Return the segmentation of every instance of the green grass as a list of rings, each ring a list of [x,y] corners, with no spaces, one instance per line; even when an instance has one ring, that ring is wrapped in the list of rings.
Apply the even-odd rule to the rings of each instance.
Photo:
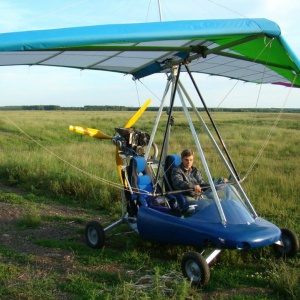
[[[23,243],[32,245],[32,253],[24,248],[17,249],[12,246],[0,246],[0,299],[166,299],[201,299],[205,297],[212,299],[300,299],[299,283],[300,263],[299,256],[285,262],[275,257],[271,247],[244,252],[225,250],[211,266],[211,279],[208,285],[202,288],[193,288],[182,277],[180,270],[180,260],[183,253],[191,249],[187,247],[153,244],[142,240],[134,233],[128,233],[128,226],[122,225],[113,230],[107,240],[103,249],[97,251],[87,247],[84,240],[84,223],[99,216],[104,226],[119,218],[121,211],[121,187],[103,181],[119,183],[118,175],[114,166],[115,150],[109,139],[101,141],[67,131],[70,124],[97,128],[113,136],[115,127],[122,127],[131,116],[131,112],[50,112],[40,111],[1,112],[0,124],[0,182],[11,189],[7,191],[0,191],[0,205],[6,205],[7,212],[15,212],[15,217],[8,227],[0,230],[0,238],[4,241],[18,235]],[[262,155],[243,185],[258,214],[279,226],[290,228],[300,235],[299,200],[300,165],[299,146],[299,114],[283,114],[279,123]],[[264,143],[277,115],[269,113],[213,113],[213,116],[242,179]],[[174,112],[175,123],[172,129],[169,153],[180,153],[183,148],[190,147],[194,148],[192,140],[189,136],[187,123],[179,112]],[[199,125],[196,125],[200,140],[214,177],[227,176],[226,172],[214,155],[215,151]],[[155,112],[146,112],[136,124],[137,128],[151,133]],[[160,146],[165,128],[161,125],[155,142]],[[52,234],[45,235],[48,228]],[[14,126],[19,126],[27,135]],[[195,164],[200,165],[198,156]],[[163,115],[164,123],[168,116]]]

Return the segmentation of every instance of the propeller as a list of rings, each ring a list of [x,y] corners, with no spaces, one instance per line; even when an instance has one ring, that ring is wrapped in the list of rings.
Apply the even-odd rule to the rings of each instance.
[[[124,128],[129,128],[133,126],[143,113],[149,105],[150,104],[152,100],[150,99],[148,99],[142,106],[128,121],[125,125]]]
[[[112,139],[115,137],[106,134],[101,131],[97,129],[89,128],[78,126],[74,126],[70,125],[69,130],[77,133],[100,139]],[[140,108],[127,122],[123,128],[127,129],[132,127],[137,121],[141,116],[143,113],[147,108],[151,102],[151,99],[148,99]],[[119,155],[121,151],[120,151],[118,146],[116,142],[116,144],[115,159],[117,167],[118,173],[122,183],[124,184],[123,178],[122,176],[121,167],[123,163],[123,159]],[[120,131],[123,129],[121,128],[118,130]]]
[[[98,129],[88,128],[78,126],[74,126],[70,125],[69,128],[70,131],[74,131],[74,132],[90,136],[91,137],[97,138],[100,139],[111,139],[114,137],[107,135],[99,130]]]

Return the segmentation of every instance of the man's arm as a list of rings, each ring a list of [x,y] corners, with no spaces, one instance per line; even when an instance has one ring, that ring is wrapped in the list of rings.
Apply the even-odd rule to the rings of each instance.
[[[199,185],[202,186],[206,186],[207,184],[204,180],[201,172],[196,168],[194,168],[194,177]]]

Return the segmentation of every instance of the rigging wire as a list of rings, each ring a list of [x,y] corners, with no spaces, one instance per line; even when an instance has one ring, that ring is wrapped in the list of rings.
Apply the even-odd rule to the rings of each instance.
[[[261,83],[259,86],[259,90],[257,96],[255,107],[255,109],[257,109],[259,100],[261,95],[263,85]],[[254,112],[252,116],[252,120],[250,130],[250,134],[251,134],[254,123],[254,119],[256,118],[256,113]],[[266,61],[266,66],[269,60],[271,48],[272,44],[270,44],[270,45],[267,58]],[[261,82],[263,82],[264,77],[265,77],[266,72],[266,68],[265,66]],[[248,146],[250,142],[251,141],[248,141]]]
[[[92,178],[93,179],[109,185],[118,189],[127,191],[132,192],[130,188],[126,187],[122,184],[119,184],[109,180],[105,179],[93,174],[86,171],[78,167],[62,158],[44,146],[28,134],[10,119],[4,115],[4,118],[16,128],[31,141],[32,141],[56,158],[66,164],[70,167],[83,174]],[[167,195],[169,193],[155,193],[157,192],[151,193],[146,190],[139,189],[139,191],[134,191],[135,194],[155,196],[163,195]],[[181,193],[187,190],[179,190],[177,191],[173,191],[174,195],[176,193]]]
[[[161,97],[159,97],[146,85],[139,79],[137,80],[152,94],[159,102],[163,101],[159,98]]]
[[[274,38],[267,43],[265,45],[262,50],[258,53],[257,57],[253,60],[252,64],[246,70],[246,67],[244,71],[240,76],[241,79],[247,71],[250,70],[251,70],[252,67],[262,54],[267,48],[268,46],[269,48],[269,52],[268,57],[269,57],[271,46],[274,39]],[[218,105],[217,108],[221,107],[220,106],[231,93],[240,81],[240,79],[237,79],[237,81],[235,83],[228,92]],[[262,75],[262,83],[265,76],[266,68],[266,66]],[[259,93],[257,99],[256,106],[258,101],[260,94],[261,89],[260,87]]]
[[[123,189],[124,188],[122,184],[119,184],[90,173],[81,169],[73,164],[65,160],[44,146],[28,134],[23,130],[16,124],[10,119],[5,116],[4,116],[8,122],[12,124],[15,127],[23,134],[32,141],[49,153],[72,168],[82,173],[83,174],[88,176],[103,183],[104,183],[119,189]]]
[[[272,43],[274,39],[272,39],[268,42],[270,43],[267,43],[265,47],[261,52],[254,62],[255,62],[262,53],[266,48],[267,47],[269,47],[269,49],[266,61],[266,67],[265,65],[264,69],[261,82],[263,82],[263,80],[265,77],[266,72],[269,59],[272,45]],[[257,108],[259,99],[260,99],[261,92],[262,88],[262,84],[260,84],[259,91],[258,95],[257,96],[256,104],[255,108]]]
[[[231,9],[226,6],[220,4],[216,2],[211,0],[207,0],[207,1],[212,3],[231,12],[233,12],[233,13],[238,15],[244,18],[248,18],[248,17],[236,11]]]
[[[298,76],[295,76],[292,85],[292,87],[288,89],[288,92],[283,105],[270,131],[269,132],[267,137],[263,144],[263,145],[258,154],[255,158],[247,172],[240,182],[242,182],[246,179],[253,169],[257,162],[259,158],[260,158],[269,142],[273,134],[276,127],[277,127],[278,123],[281,118],[283,112],[287,101],[291,92],[292,88],[297,77]]]
[[[285,107],[285,105],[289,96],[291,90],[289,90],[289,92],[284,101],[283,105],[274,122],[265,140],[262,145],[262,146],[257,155],[254,159],[248,170],[244,176],[241,181],[242,182],[247,178],[254,168],[258,161],[262,155],[265,149],[269,143],[272,136],[277,126]],[[255,62],[266,48],[267,47],[269,47],[269,49],[266,61],[266,65],[263,72],[261,81],[262,83],[265,76],[267,68],[266,66],[270,56],[271,46],[272,48],[272,43],[274,39],[271,39],[260,53],[253,63]],[[259,107],[258,106],[258,101],[259,101],[262,89],[262,84],[260,84],[259,89],[258,95],[257,96],[255,108]],[[293,85],[296,78],[295,76],[293,83]],[[253,120],[255,116],[256,115],[253,115]],[[252,132],[252,130],[249,131]]]
[[[268,144],[274,131],[277,126],[285,107],[288,98],[291,91],[289,88],[289,92],[279,113],[263,144],[257,155],[243,178],[242,178],[240,182],[243,182],[249,175],[252,171],[258,160],[259,160]],[[269,49],[266,61],[266,65],[263,71],[261,81],[263,84],[263,80],[266,74],[267,68],[267,63],[269,58],[272,45],[274,38],[273,38],[268,41],[252,63],[253,64],[249,66],[249,68],[245,70],[241,76],[242,77],[245,73],[247,70],[251,69],[254,64],[259,58],[262,54],[267,48]],[[217,107],[219,108],[220,106],[236,86],[239,83],[238,79],[233,86],[222,100]],[[260,83],[259,91],[257,96],[255,108],[257,108],[261,93],[262,87],[262,83],[261,85]],[[297,76],[296,75],[291,86],[293,86]]]
[[[160,0],[156,0],[158,1],[157,6],[158,4],[159,19],[161,23],[162,21],[162,14]],[[146,22],[148,22],[148,17],[149,17],[151,2],[153,1],[149,0],[148,8],[147,11]]]
[[[83,0],[79,1],[69,5],[63,7],[49,12],[41,15],[37,17],[30,20],[32,22],[38,20],[47,16],[47,17],[58,13],[68,9],[79,5],[86,2],[91,1],[89,0]]]
[[[150,0],[148,6],[146,18],[146,22],[148,22],[149,12],[150,12],[151,0]]]
[[[138,103],[139,107],[141,107],[139,94],[137,84],[135,80],[135,86],[137,95]]]
[[[235,88],[239,82],[238,79],[228,92],[223,99],[218,105],[217,108],[221,107],[220,106],[231,93]]]

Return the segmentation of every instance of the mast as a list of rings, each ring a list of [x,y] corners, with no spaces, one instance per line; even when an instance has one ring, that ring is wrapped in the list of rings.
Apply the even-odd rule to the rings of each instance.
[[[162,22],[162,16],[161,7],[160,0],[158,0],[158,6],[159,10],[160,22]]]

